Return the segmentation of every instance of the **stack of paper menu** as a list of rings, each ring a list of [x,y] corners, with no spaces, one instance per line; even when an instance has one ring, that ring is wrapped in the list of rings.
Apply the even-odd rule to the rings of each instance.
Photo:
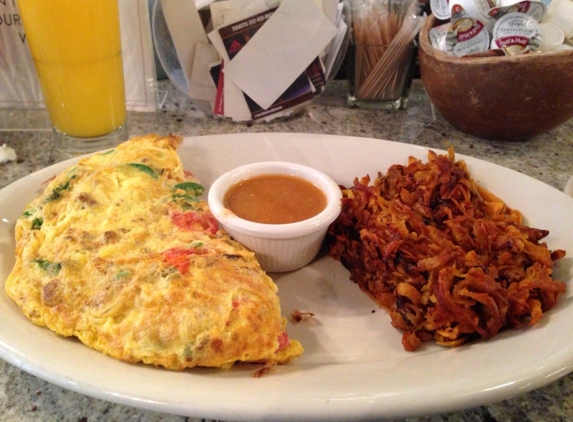
[[[180,63],[188,85],[190,98],[214,115],[226,117],[236,121],[269,120],[290,114],[307,104],[323,91],[347,31],[341,0],[229,0],[212,2],[203,0],[161,0],[164,15]]]

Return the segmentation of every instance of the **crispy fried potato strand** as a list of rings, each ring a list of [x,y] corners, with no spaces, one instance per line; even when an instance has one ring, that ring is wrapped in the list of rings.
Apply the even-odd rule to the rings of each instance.
[[[491,338],[502,330],[537,323],[544,313],[555,305],[559,295],[567,290],[564,282],[552,279],[554,262],[566,255],[564,250],[549,251],[543,240],[549,232],[525,226],[520,212],[510,208],[501,200],[473,180],[463,160],[456,161],[454,151],[451,147],[446,155],[439,155],[430,150],[426,164],[410,156],[407,165],[392,165],[385,175],[379,173],[372,183],[370,177],[356,178],[352,187],[343,189],[342,213],[330,227],[327,240],[330,255],[341,262],[351,273],[351,280],[390,313],[392,325],[404,332],[402,342],[406,350],[414,351],[424,342],[433,340],[438,344],[454,347],[476,338]]]

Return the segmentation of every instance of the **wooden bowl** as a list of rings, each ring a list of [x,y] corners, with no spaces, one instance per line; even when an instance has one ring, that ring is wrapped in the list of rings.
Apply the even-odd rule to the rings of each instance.
[[[426,21],[420,32],[419,58],[421,77],[428,95],[434,105],[447,121],[461,131],[483,138],[495,140],[524,140],[549,131],[573,117],[573,50],[515,56],[468,58],[457,58],[435,49],[430,43],[428,34],[430,29],[439,23],[432,14]]]

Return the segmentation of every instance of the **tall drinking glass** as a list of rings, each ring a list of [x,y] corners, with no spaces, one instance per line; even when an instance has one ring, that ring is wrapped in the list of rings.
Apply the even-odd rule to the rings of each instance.
[[[127,136],[125,94],[120,32],[118,0],[18,0],[18,5],[27,39],[53,128],[58,149],[65,155],[72,156],[108,148],[125,140]]]

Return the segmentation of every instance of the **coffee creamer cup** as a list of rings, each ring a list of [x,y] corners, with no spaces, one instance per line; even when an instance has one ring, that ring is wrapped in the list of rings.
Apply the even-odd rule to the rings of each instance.
[[[450,10],[449,0],[430,0],[430,6],[432,14],[439,20],[445,20],[450,19],[451,15]]]
[[[546,17],[544,21],[545,22],[554,24],[560,27],[563,31],[566,39],[573,39],[573,0],[553,0],[549,6]]]
[[[450,0],[450,9],[453,9],[455,5],[461,6],[469,16],[475,20],[479,21],[487,27],[492,28],[495,23],[493,17],[489,15],[489,11],[494,7],[498,5],[496,0]],[[451,10],[449,15],[453,15],[454,12]]]
[[[449,30],[449,22],[441,25],[431,28],[428,33],[431,45],[436,49],[441,50],[439,51],[447,52],[446,38]]]
[[[541,33],[542,37],[541,44],[539,50],[543,52],[555,51],[564,43],[565,39],[564,33],[560,27],[554,24],[546,22],[547,23],[540,23],[539,26]]]
[[[489,33],[485,25],[479,20],[475,19],[469,15],[461,5],[455,4],[451,10],[452,15],[449,29],[446,38],[446,45],[448,53],[458,57],[462,57],[473,54],[483,52],[489,49],[490,43],[490,38]]]
[[[509,13],[524,13],[534,18],[537,22],[541,22],[546,15],[547,7],[544,2],[536,1],[520,1],[514,3],[492,8],[488,12],[489,16],[497,20]]]
[[[540,45],[542,37],[540,29],[536,20],[532,17],[523,13],[513,12],[504,15],[496,21],[492,34],[492,38],[491,49],[501,48],[507,55],[514,55],[537,51]]]

